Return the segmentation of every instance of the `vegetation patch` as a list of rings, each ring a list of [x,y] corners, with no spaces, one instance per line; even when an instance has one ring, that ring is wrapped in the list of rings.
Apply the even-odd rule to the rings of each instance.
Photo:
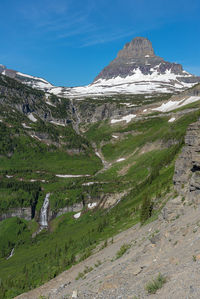
[[[154,294],[156,293],[158,289],[162,288],[162,287],[166,282],[167,280],[165,276],[163,276],[160,272],[157,277],[153,280],[147,283],[146,288],[145,286],[146,291],[150,294]]]
[[[117,252],[116,255],[116,259],[118,259],[124,255],[128,250],[131,246],[131,244],[125,244],[127,243],[123,244]]]
[[[92,271],[93,269],[93,267],[91,267],[85,266],[85,268],[83,272],[79,272],[78,277],[77,275],[76,280],[79,280],[80,278],[84,279],[86,274]]]

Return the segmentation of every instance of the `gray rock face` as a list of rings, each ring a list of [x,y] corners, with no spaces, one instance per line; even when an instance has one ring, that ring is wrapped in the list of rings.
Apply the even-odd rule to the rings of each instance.
[[[32,219],[32,214],[31,207],[26,207],[28,208],[14,208],[9,210],[8,212],[1,215],[0,216],[0,221],[10,218],[15,217],[23,218],[28,221]]]
[[[166,74],[166,71],[170,71],[170,72],[180,76],[180,82],[189,83],[200,82],[200,77],[191,76],[189,77],[185,77],[186,72],[185,72],[180,64],[167,62],[160,57],[155,55],[151,42],[147,38],[139,37],[135,37],[131,42],[126,44],[123,49],[118,52],[117,58],[112,61],[108,66],[104,68],[101,72],[94,80],[94,83],[100,79],[105,79],[107,80],[113,78],[120,77],[124,78],[128,76],[133,75],[136,69],[140,69],[141,72],[145,75],[152,74],[156,69],[159,74]]]
[[[104,120],[112,118],[121,117],[125,115],[130,113],[134,113],[141,108],[139,107],[132,107],[130,108],[126,106],[119,106],[119,104],[115,103],[104,103],[97,105],[91,102],[78,101],[73,105],[75,106],[81,122],[86,123],[93,123]]]
[[[155,56],[153,48],[151,43],[148,39],[140,37],[136,37],[129,43],[125,44],[124,49],[120,51],[119,52],[117,56],[118,58],[123,57],[127,58],[128,57],[132,58],[135,57],[144,57],[145,55],[154,56]]]
[[[183,196],[187,195],[186,196],[187,199],[197,202],[200,200],[200,119],[199,121],[189,126],[185,139],[186,146],[184,146],[180,155],[176,162],[175,167],[175,173],[173,178],[176,190]]]
[[[71,212],[78,212],[82,210],[83,208],[83,204],[81,203],[77,203],[71,206],[68,206],[59,210],[56,214],[56,218],[57,217],[66,213]]]

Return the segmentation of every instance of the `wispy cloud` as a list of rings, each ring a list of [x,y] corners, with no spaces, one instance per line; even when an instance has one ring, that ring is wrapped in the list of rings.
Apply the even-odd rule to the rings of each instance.
[[[86,47],[95,45],[100,44],[108,43],[113,41],[118,40],[125,37],[132,36],[137,33],[134,29],[134,31],[129,30],[121,33],[113,32],[109,34],[103,35],[102,34],[98,36],[99,35],[94,35],[89,37],[81,46],[82,47]]]
[[[102,5],[104,4],[103,8],[106,8],[104,0],[100,4],[95,1],[91,3],[91,0],[79,1],[75,2],[72,0],[34,0],[34,2],[27,2],[27,5],[21,8],[20,9],[22,15],[29,23],[32,28],[32,34],[45,41],[49,42],[61,40],[68,42],[74,37],[72,46],[80,48],[88,47],[100,44],[110,43],[110,42],[134,35],[142,32],[142,25],[139,26],[140,32],[135,24],[124,24],[121,27],[117,21],[117,27],[115,23],[109,22],[109,19],[103,13]]]
[[[83,34],[81,35],[92,33],[97,29],[95,25],[89,19],[89,17],[93,7],[93,5],[87,5],[87,1],[82,5],[76,9],[75,9],[74,5],[70,6],[71,1],[67,1],[59,0],[58,2],[52,1],[54,2],[43,0],[41,4],[36,0],[35,2],[29,3],[24,7],[20,8],[20,13],[30,24],[32,31],[35,35],[47,37],[47,40],[54,40],[67,38],[78,35]],[[67,2],[68,6],[64,4]],[[59,4],[63,3],[63,6]]]
[[[96,31],[96,29],[93,25],[89,24],[84,24],[84,25],[74,29],[75,30],[68,31],[64,33],[58,35],[57,38],[58,39],[63,39],[73,36],[78,35],[82,35],[89,34]]]

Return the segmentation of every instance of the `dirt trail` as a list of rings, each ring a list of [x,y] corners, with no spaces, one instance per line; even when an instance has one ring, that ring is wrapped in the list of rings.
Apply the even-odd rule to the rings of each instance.
[[[200,298],[200,278],[199,274],[200,258],[200,205],[183,204],[179,196],[178,198],[169,200],[163,211],[159,219],[143,227],[137,225],[115,236],[113,243],[109,239],[108,246],[88,258],[79,264],[64,272],[54,279],[40,287],[16,298],[35,299],[40,297],[41,295],[51,299],[72,298],[72,294],[77,292],[77,298],[124,298],[149,298],[174,299],[181,298],[196,299]],[[148,295],[145,286],[149,280],[151,280],[157,276],[159,272],[167,277],[167,281],[162,288],[152,295]],[[125,254],[116,260],[116,253],[124,243],[132,245]],[[85,275],[84,279],[76,279],[79,273],[84,271],[86,266],[93,267],[93,270]],[[100,265],[96,267],[98,260]]]

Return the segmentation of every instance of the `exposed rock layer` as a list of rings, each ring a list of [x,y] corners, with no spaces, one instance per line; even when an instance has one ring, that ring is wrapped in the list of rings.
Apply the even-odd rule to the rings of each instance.
[[[4,212],[1,216],[0,214],[0,221],[4,220],[9,218],[16,217],[22,218],[29,221],[30,220],[32,219],[32,211],[31,207],[26,207],[28,208],[15,208],[11,209],[5,213]]]
[[[186,199],[196,201],[198,202],[200,199],[200,120],[189,126],[185,138],[185,144],[179,157],[176,162],[175,167],[175,172],[173,180],[174,180],[175,187],[181,195],[186,197]]]

